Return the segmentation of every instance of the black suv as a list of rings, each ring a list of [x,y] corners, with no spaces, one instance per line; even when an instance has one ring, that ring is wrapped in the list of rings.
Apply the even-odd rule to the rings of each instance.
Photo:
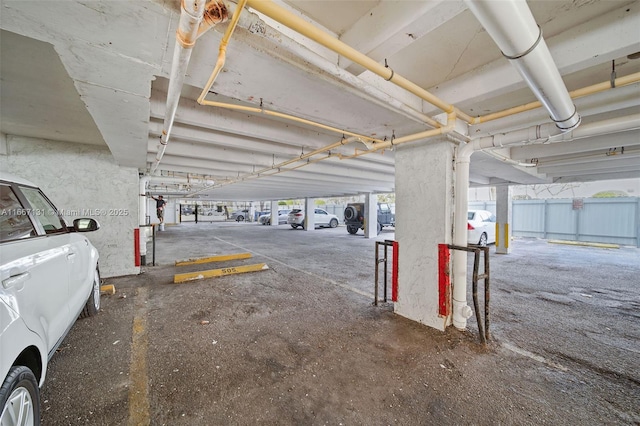
[[[345,223],[347,227],[347,231],[351,234],[356,234],[359,228],[364,230],[365,222],[365,203],[349,203],[345,209],[344,214]],[[393,214],[390,205],[387,203],[377,203],[377,231],[378,235],[384,226],[395,226],[395,214]]]

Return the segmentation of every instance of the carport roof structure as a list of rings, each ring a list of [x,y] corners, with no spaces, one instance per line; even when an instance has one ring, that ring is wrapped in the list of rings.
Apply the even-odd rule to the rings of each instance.
[[[156,164],[163,132],[167,133],[168,102],[176,39],[181,14],[179,1],[1,1],[1,130],[2,134],[107,146],[117,164],[185,180],[186,186],[155,178],[153,184],[194,196],[224,200],[269,200],[394,191],[394,146],[372,150],[374,143],[392,141],[437,127],[447,119],[442,110],[404,88],[255,10],[269,4],[304,20],[312,29],[346,45],[472,118],[519,107],[537,101],[532,92],[464,2],[444,0],[416,1],[248,1],[226,49],[226,62],[211,88],[207,88],[228,21],[216,25],[196,40],[180,90],[179,101],[164,154]],[[640,177],[640,82],[640,4],[636,1],[585,1],[558,0],[528,3],[584,125],[622,119],[633,124],[560,143],[522,145],[475,152],[471,160],[470,185],[528,184]],[[521,112],[481,123],[467,123],[455,132],[457,143],[551,122],[544,108],[525,109]],[[227,107],[203,105],[197,101],[204,89],[205,100],[219,102]],[[236,3],[223,3],[230,15]],[[411,143],[430,143],[426,137]]]

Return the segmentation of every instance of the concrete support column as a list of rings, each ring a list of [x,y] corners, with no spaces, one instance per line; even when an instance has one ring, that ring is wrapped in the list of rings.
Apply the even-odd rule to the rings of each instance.
[[[307,231],[311,231],[315,230],[315,203],[313,198],[305,198],[305,210],[304,229]]]
[[[428,141],[429,143],[417,143],[397,146],[395,158],[396,166],[395,180],[396,196],[396,222],[395,235],[399,245],[398,301],[393,308],[397,314],[443,331],[450,323],[450,315],[440,316],[439,311],[438,266],[438,244],[448,244],[452,243],[453,217],[453,188],[454,178],[453,165],[454,145],[445,139]]]
[[[7,134],[3,133],[0,132],[0,155],[8,155],[8,149]]]
[[[251,202],[249,206],[249,213],[248,211],[247,216],[245,219],[246,221],[253,222],[254,220],[255,213],[256,211],[255,206],[253,202]]]
[[[278,210],[278,201],[271,201],[271,216],[270,225],[273,226],[277,226],[278,224],[278,215],[279,217]]]
[[[512,190],[510,186],[498,186],[496,190],[497,195],[496,200],[496,241],[495,245],[496,249],[496,254],[509,254],[511,251],[511,245],[510,245],[512,233],[511,227],[512,217]]]
[[[368,192],[365,196],[365,221],[366,225],[364,230],[365,238],[376,238],[377,234],[377,195]]]

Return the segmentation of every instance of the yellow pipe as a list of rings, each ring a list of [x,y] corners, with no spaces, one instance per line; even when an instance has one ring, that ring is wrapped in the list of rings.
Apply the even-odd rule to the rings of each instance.
[[[501,111],[474,118],[470,124],[478,124],[502,118],[541,107],[543,105],[538,101],[529,103]],[[570,97],[574,99],[601,92],[612,89],[611,81],[606,81],[597,84],[569,92]],[[614,80],[615,87],[620,87],[638,82],[640,79],[640,71]]]
[[[383,142],[382,144],[375,144],[373,150],[374,151],[389,148],[396,145],[415,141],[449,133],[454,129],[457,116],[456,112],[452,112],[447,114],[447,123],[445,126],[417,133],[392,140]]]
[[[578,98],[612,89],[611,81],[606,81],[601,83],[600,83],[570,92],[569,93],[572,99]],[[619,87],[624,86],[635,83],[640,81],[640,71],[626,76],[620,77],[614,80],[615,87]]]
[[[258,113],[285,119],[320,128],[336,133],[351,136],[359,139],[381,143],[383,140],[337,128],[295,116],[287,114],[255,107],[206,100],[198,101],[198,102],[203,105],[211,106],[247,112]]]
[[[215,67],[204,89],[201,93],[197,101],[202,104],[202,102],[217,78],[226,61],[226,49],[233,32],[235,29],[239,20],[240,15],[247,1],[248,0],[239,0],[231,20],[224,34],[219,46],[219,52]]]
[[[470,123],[473,118],[459,110],[454,106],[444,101],[393,71],[392,69],[384,66],[341,41],[308,23],[299,17],[268,0],[247,0],[247,5],[282,24],[358,64],[426,101],[448,113],[456,112],[459,117]]]
[[[245,180],[267,176],[272,176],[281,172],[295,170],[305,166],[325,160],[335,156],[329,155],[312,161],[307,160],[312,156],[316,155],[347,144],[353,142],[353,140],[347,139],[318,149],[306,154],[300,156],[257,171],[252,172],[239,177],[190,194],[192,196],[209,189],[217,188]],[[449,133],[454,129],[457,116],[455,112],[447,114],[447,123],[445,126],[418,133],[389,141],[381,141],[373,145],[373,149],[365,152],[369,153],[375,152],[397,145],[431,137],[442,135]],[[308,161],[298,166],[281,171],[280,169],[290,164],[304,160]],[[339,159],[348,158],[353,158],[360,155],[348,156],[339,155]],[[271,173],[267,175],[265,173],[273,170],[278,170],[278,173]]]

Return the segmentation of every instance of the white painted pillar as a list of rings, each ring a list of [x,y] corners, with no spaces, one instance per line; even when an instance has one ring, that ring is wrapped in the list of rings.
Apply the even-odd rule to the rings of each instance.
[[[277,226],[278,224],[278,201],[271,201],[271,221],[270,225],[273,226]]]
[[[366,225],[364,230],[365,238],[377,238],[377,195],[368,192],[365,196],[365,221]]]
[[[8,149],[7,134],[3,133],[0,132],[0,155],[8,155]]]
[[[438,244],[448,244],[452,243],[453,189],[454,174],[452,165],[453,161],[454,145],[445,139],[431,141],[427,144],[420,143],[397,146],[395,155],[396,219],[395,233],[399,246],[398,300],[394,307],[397,314],[443,331],[450,322],[450,316],[439,316],[438,263]]]
[[[172,198],[169,198],[165,207],[164,219],[164,223],[167,224],[167,223],[172,224],[177,223],[178,220],[177,211],[179,211],[179,206],[180,205],[176,206],[176,199]],[[202,206],[199,206],[199,215],[202,211]],[[153,212],[155,215],[155,206]]]
[[[305,210],[304,229],[307,231],[311,231],[315,230],[315,199],[311,198],[305,198]]]
[[[254,220],[255,213],[256,211],[255,206],[253,202],[251,202],[249,206],[249,211],[247,214],[248,217],[245,218],[246,221],[253,222]]]
[[[496,189],[496,233],[495,254],[509,254],[511,251],[511,240],[512,232],[511,228],[512,218],[512,190],[510,186],[498,186]]]

